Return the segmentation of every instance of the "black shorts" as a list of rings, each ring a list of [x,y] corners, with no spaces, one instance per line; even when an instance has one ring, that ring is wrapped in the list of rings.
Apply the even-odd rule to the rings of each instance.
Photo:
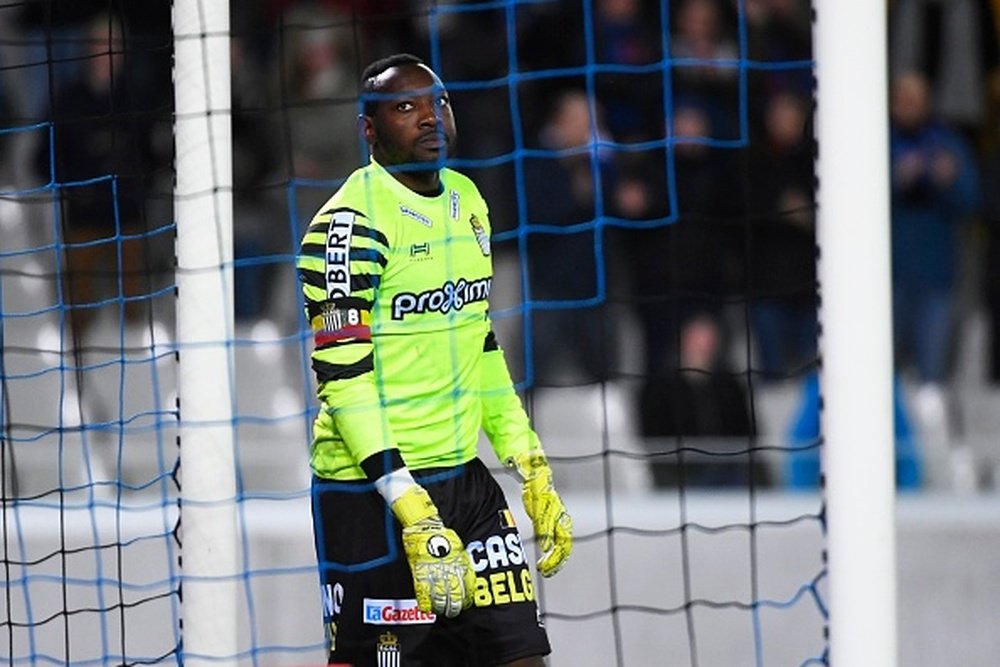
[[[476,574],[475,604],[453,619],[424,614],[417,609],[410,570],[401,546],[399,522],[370,482],[342,482],[313,478],[313,520],[322,591],[324,622],[330,646],[330,662],[363,667],[428,667],[496,665],[531,656],[544,656],[551,651],[538,611],[528,557],[500,486],[480,459],[455,468],[414,471],[414,477],[426,488],[438,508],[445,525],[457,531],[472,559]]]

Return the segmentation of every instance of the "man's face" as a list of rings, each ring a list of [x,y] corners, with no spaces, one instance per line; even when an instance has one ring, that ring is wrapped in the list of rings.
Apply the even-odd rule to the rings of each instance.
[[[890,111],[892,119],[898,126],[905,130],[915,130],[922,126],[927,120],[930,112],[930,91],[925,79],[919,75],[910,73],[901,76],[893,83],[890,100]]]
[[[378,77],[375,92],[378,96],[372,116],[364,116],[364,133],[376,161],[386,166],[415,163],[432,163],[435,169],[440,167],[454,145],[456,128],[448,96],[439,78],[424,65],[407,64],[388,69]]]

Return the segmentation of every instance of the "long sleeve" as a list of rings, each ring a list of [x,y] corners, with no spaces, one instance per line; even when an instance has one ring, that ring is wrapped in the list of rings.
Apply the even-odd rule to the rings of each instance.
[[[335,430],[358,463],[377,451],[393,447],[394,443],[376,384],[373,359],[374,353],[370,328],[375,291],[379,284],[389,251],[387,238],[372,226],[363,214],[351,209],[334,207],[317,213],[303,239],[297,267],[304,295],[306,312],[314,338],[314,348],[311,357],[323,410],[332,417]]]
[[[542,448],[538,438],[531,427],[528,417],[514,388],[502,349],[498,345],[494,334],[491,330],[485,339],[481,367],[482,411],[482,426],[499,460],[503,462],[524,451]]]

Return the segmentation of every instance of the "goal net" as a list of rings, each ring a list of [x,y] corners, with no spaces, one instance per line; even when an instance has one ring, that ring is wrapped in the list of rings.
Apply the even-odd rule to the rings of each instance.
[[[449,165],[475,179],[490,205],[494,270],[491,305],[496,331],[577,528],[573,556],[558,578],[537,581],[540,606],[554,649],[550,664],[802,665],[827,663],[823,498],[819,491],[819,424],[806,395],[817,370],[811,3],[752,0],[380,2],[221,3],[217,0],[185,0],[172,3],[14,2],[0,8],[0,418],[3,594],[0,653],[9,664],[181,664],[324,665],[323,608],[310,523],[308,448],[317,402],[293,257],[314,211],[365,158],[356,128],[359,71],[378,56],[404,51],[420,55],[438,72],[451,93],[460,146]],[[500,475],[522,526],[517,486]],[[501,472],[485,444],[482,458]]]

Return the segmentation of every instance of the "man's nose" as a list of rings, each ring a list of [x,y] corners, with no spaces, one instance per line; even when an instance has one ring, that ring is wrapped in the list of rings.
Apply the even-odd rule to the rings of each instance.
[[[431,102],[425,102],[420,104],[420,112],[419,121],[421,126],[435,126],[441,121],[436,106]]]

